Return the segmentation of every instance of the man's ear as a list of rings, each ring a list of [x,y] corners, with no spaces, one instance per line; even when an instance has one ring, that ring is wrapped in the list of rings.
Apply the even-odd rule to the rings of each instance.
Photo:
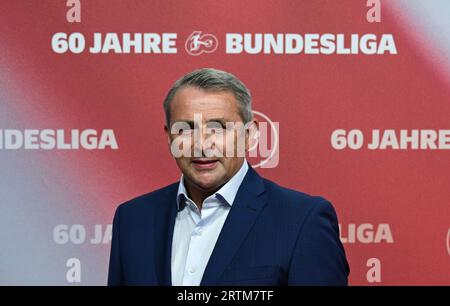
[[[245,131],[246,133],[246,137],[245,146],[246,152],[247,152],[252,149],[257,145],[258,141],[259,121],[255,118],[250,122],[252,123],[247,123],[247,127]]]
[[[169,147],[170,147],[171,143],[170,132],[169,127],[168,129],[167,125],[164,125],[164,131],[167,137],[167,139]]]

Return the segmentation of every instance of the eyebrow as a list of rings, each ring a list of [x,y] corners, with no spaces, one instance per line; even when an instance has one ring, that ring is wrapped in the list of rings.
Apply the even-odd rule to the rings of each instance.
[[[226,123],[225,118],[221,117],[222,118],[214,118],[210,119],[205,123],[215,122],[219,123],[224,126],[226,125]],[[194,123],[196,123],[192,120],[185,120],[181,119],[183,120],[177,120],[177,122],[183,122],[188,124],[191,128],[194,127]]]
[[[208,119],[207,123],[211,122],[215,122],[219,123],[224,126],[225,126],[225,118],[213,118],[209,120]]]
[[[188,124],[190,128],[194,128],[194,121],[188,120],[178,120],[175,122],[182,122]]]

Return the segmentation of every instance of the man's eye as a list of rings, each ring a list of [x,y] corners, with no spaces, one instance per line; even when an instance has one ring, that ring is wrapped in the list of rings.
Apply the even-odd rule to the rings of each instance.
[[[225,127],[219,126],[215,127],[212,129],[213,132],[218,133],[223,133],[225,129],[223,128]]]
[[[223,133],[225,131],[226,127],[223,125],[219,123],[212,123],[207,126],[209,130],[213,133]]]
[[[180,129],[179,131],[179,135],[188,135],[192,133],[193,129],[189,128],[185,129]]]

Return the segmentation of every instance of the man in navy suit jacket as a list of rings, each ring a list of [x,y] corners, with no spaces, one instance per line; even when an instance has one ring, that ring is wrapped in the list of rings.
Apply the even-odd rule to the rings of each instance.
[[[108,281],[108,285],[347,285],[349,270],[343,246],[340,241],[337,217],[331,204],[323,198],[284,188],[259,176],[235,149],[232,155],[209,154],[218,151],[223,152],[233,144],[237,146],[239,137],[243,137],[246,151],[252,136],[252,129],[239,130],[236,126],[229,127],[226,122],[239,122],[257,125],[251,114],[251,99],[247,88],[234,76],[226,72],[213,69],[201,69],[192,72],[179,79],[170,90],[164,103],[166,114],[166,130],[172,153],[183,175],[179,182],[134,199],[119,206],[114,217],[113,232]],[[213,137],[204,131],[214,129]],[[187,149],[191,149],[196,153],[189,155]],[[198,131],[201,139],[194,140]],[[184,124],[174,128],[176,122]],[[181,147],[182,155],[175,150]]]

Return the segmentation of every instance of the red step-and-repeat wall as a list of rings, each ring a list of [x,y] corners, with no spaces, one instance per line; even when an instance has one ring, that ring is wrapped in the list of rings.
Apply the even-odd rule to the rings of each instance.
[[[197,68],[211,67],[231,72],[243,81],[252,92],[254,112],[265,125],[272,140],[251,161],[260,174],[286,187],[325,197],[333,203],[339,216],[341,235],[351,268],[350,285],[450,285],[450,76],[450,2],[445,0],[410,0],[368,1],[363,0],[203,1],[39,0],[2,0],[0,4],[0,284],[39,285],[101,285],[106,283],[113,213],[120,203],[178,180],[180,173],[169,151],[163,128],[164,118],[162,103],[169,88],[178,77]]]

